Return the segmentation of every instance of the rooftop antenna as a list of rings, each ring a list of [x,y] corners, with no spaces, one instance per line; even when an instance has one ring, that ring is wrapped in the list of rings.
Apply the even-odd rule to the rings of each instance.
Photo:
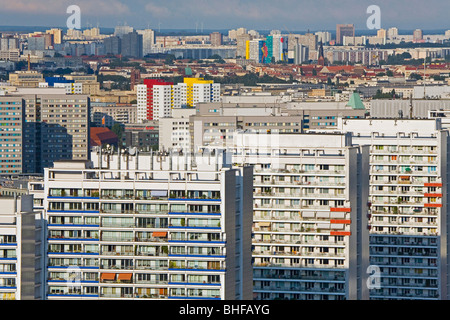
[[[413,101],[412,92],[410,95],[410,111],[409,109],[410,113],[410,119],[414,118],[413,117]]]
[[[424,74],[423,78],[424,90],[424,101],[426,98],[426,84],[425,80],[426,72],[426,56],[428,55],[425,55],[424,62]]]

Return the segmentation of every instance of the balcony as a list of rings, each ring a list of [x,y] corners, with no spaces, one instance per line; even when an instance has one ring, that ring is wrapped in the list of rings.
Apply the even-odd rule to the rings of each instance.
[[[313,280],[320,281],[346,281],[345,276],[340,272],[336,275],[325,275],[321,274],[317,275],[310,275],[306,274],[296,275],[280,275],[274,272],[270,272],[262,274],[256,275],[255,273],[253,277],[255,281],[256,280],[264,281],[266,279],[278,279],[282,281],[286,279],[290,280],[309,281]],[[265,271],[267,270],[262,270]],[[323,273],[325,272],[320,272]]]
[[[107,293],[103,293],[99,295],[101,296],[99,297],[108,298],[132,298],[135,296],[132,294],[121,294]]]
[[[166,215],[170,212],[167,210],[160,210],[156,211],[148,210],[142,210],[138,209],[134,211],[134,213],[139,214],[160,215]]]
[[[168,297],[168,295],[152,294],[140,294],[136,293],[135,296],[136,298],[143,299],[167,299]]]
[[[167,271],[168,269],[168,265],[162,265],[150,264],[152,265],[138,264],[140,263],[138,262],[142,260],[136,260],[135,270],[162,270]],[[143,260],[146,261],[151,261],[149,260]],[[154,261],[156,261],[155,259]]]
[[[438,153],[436,149],[434,150],[420,150],[416,149],[412,150],[410,149],[406,150],[394,149],[371,149],[370,152],[372,154],[396,154],[407,155],[411,155],[422,154],[420,155],[427,154],[435,155]]]
[[[102,255],[111,256],[134,256],[134,252],[132,251],[104,251],[100,254]]]
[[[98,241],[101,240],[97,237],[75,237],[57,236],[50,236],[49,235],[48,240],[61,240],[78,241]]]
[[[119,265],[104,265],[100,266],[100,269],[107,270],[133,270],[134,268],[133,266]]]
[[[330,265],[332,264],[326,265],[312,264],[300,263],[284,264],[264,263],[255,263],[254,262],[253,267],[274,268],[309,268],[330,269],[344,269],[348,268],[345,264],[343,265]]]
[[[285,286],[273,284],[268,286],[258,285],[255,286],[255,290],[259,290],[263,291],[268,290],[273,291],[292,292],[303,291],[310,294],[315,293],[319,294],[328,293],[345,294],[345,289],[343,288],[339,289],[334,287],[328,287],[312,286],[312,287],[304,285],[293,285]]]
[[[98,211],[101,213],[116,214],[131,214],[138,213],[134,210],[116,210],[106,209],[102,209]]]

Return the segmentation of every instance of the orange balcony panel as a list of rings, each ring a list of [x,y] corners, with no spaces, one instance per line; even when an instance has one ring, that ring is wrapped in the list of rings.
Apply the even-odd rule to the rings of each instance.
[[[442,207],[442,204],[436,203],[426,203],[425,202],[424,207]]]
[[[153,232],[153,237],[167,237],[167,232]]]
[[[350,236],[351,234],[351,232],[345,231],[332,231],[331,230],[330,235],[341,236]]]
[[[117,280],[121,280],[124,281],[122,280],[131,281],[132,279],[132,273],[119,273],[117,279]]]
[[[333,212],[351,212],[351,208],[330,208],[330,211]]]
[[[424,183],[424,186],[427,187],[442,187],[442,183]]]
[[[114,273],[101,273],[101,280],[115,280],[116,274]]]
[[[425,193],[424,196],[427,197],[442,197],[442,194],[440,193]]]
[[[351,220],[341,220],[331,219],[330,222],[332,224],[351,224]]]

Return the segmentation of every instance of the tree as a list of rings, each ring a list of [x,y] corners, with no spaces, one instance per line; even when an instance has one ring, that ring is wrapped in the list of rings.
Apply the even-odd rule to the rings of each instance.
[[[392,92],[386,93],[382,93],[382,92],[379,88],[376,93],[373,97],[373,99],[395,99],[399,98],[399,94],[398,96],[395,92],[395,90],[390,91]]]
[[[118,140],[121,141],[124,130],[123,125],[119,123],[116,123],[112,126],[111,131],[112,131],[118,136]]]
[[[176,57],[172,54],[170,54],[166,56],[165,60],[165,64],[169,65],[173,64],[173,63],[176,59]]]

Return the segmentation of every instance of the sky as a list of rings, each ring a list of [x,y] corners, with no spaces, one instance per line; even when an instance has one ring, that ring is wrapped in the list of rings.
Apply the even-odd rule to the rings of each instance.
[[[380,6],[381,20],[381,28],[397,27],[406,30],[420,28],[425,30],[450,29],[450,0],[281,0],[0,0],[0,26],[47,26],[64,27],[70,15],[66,9],[71,5],[79,5],[81,12],[81,28],[97,26],[110,28],[119,25],[129,25],[139,29],[145,28],[158,29],[187,29],[224,30],[242,27],[258,30],[279,30],[283,32],[304,31],[335,30],[337,23],[354,23],[356,30],[368,30],[366,23],[371,14],[366,11],[370,5]]]

